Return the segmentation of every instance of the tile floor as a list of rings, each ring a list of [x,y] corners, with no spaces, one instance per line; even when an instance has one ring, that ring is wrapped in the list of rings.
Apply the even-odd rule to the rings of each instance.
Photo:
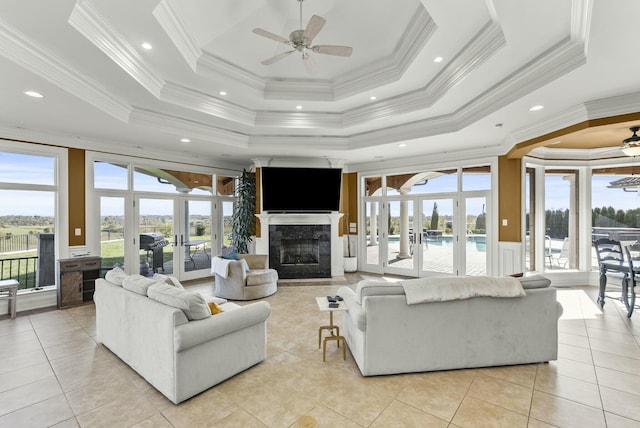
[[[267,298],[273,309],[268,325],[268,357],[266,361],[178,405],[172,404],[104,347],[95,343],[94,305],[30,314],[19,314],[16,320],[0,319],[0,427],[373,427],[628,427],[640,425],[640,313],[629,319],[620,310],[620,302],[609,298],[603,312],[595,305],[596,287],[558,289],[558,297],[565,309],[559,325],[559,360],[542,364],[362,378],[349,353],[345,362],[335,346],[328,347],[326,364],[322,362],[322,352],[317,345],[317,326],[327,323],[326,314],[318,312],[314,297],[334,294],[341,284],[354,284],[363,276],[348,273],[346,279],[317,282],[284,282],[276,294]],[[212,291],[212,282],[190,283],[190,288],[209,295]]]

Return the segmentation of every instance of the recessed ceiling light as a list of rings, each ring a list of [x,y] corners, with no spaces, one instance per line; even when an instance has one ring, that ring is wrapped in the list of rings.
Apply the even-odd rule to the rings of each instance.
[[[301,107],[303,106],[300,105],[296,106],[297,111],[298,110],[301,110],[303,108]]]
[[[141,44],[141,47],[146,50],[150,50],[152,49],[152,45],[150,43],[146,42],[145,42]]]
[[[35,91],[25,91],[24,93],[29,96],[31,97],[38,98],[42,98],[45,96],[40,93]]]
[[[533,111],[538,111],[543,109],[545,107],[541,105],[536,105],[532,107],[528,110]]]
[[[443,57],[439,56],[438,56],[434,58],[434,62],[439,63],[443,61]]]
[[[497,123],[496,122],[495,127],[498,127],[499,128],[503,126],[503,124],[501,123]]]
[[[188,143],[192,141],[191,140],[187,138],[182,138],[180,141],[184,143]]]
[[[369,100],[370,99],[372,101],[377,99],[377,97],[375,96],[370,96]]]
[[[219,95],[224,96],[228,95],[227,94],[227,92],[225,91],[221,91],[220,90]]]
[[[401,147],[405,147],[408,145],[405,143],[402,143],[398,144],[398,147],[403,148]]]

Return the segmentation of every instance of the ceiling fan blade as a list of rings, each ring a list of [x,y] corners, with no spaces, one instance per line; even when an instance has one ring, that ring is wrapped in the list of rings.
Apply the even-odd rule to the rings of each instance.
[[[311,42],[320,31],[326,23],[325,19],[317,15],[313,15],[310,19],[304,32],[304,37],[310,45]]]
[[[340,56],[347,57],[351,56],[353,50],[352,47],[347,46],[327,45],[316,45],[311,48],[313,52],[330,55]]]
[[[282,43],[289,45],[290,41],[289,40],[285,38],[265,30],[261,28],[256,28],[251,31],[254,33],[262,36],[276,41]]]
[[[270,65],[286,57],[292,53],[296,51],[295,50],[291,50],[279,54],[265,60],[261,62],[263,65]]]
[[[317,71],[317,66],[315,62],[311,56],[307,55],[303,57],[303,62],[305,67],[307,71],[310,75],[316,75],[318,70]]]

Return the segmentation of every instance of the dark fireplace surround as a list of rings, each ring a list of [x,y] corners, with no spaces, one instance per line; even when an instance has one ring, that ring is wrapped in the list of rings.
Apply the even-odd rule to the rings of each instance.
[[[269,228],[269,260],[270,268],[276,269],[280,278],[284,279],[307,278],[331,278],[331,225],[323,224],[271,224]]]

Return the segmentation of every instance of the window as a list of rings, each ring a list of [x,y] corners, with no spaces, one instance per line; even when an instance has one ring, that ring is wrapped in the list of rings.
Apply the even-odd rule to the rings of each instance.
[[[640,240],[640,177],[635,174],[640,174],[640,167],[631,166],[623,167],[601,168],[592,170],[591,186],[592,216],[592,240],[607,238],[618,240],[624,245]],[[596,253],[592,251],[591,269],[598,270]]]
[[[57,155],[44,155],[24,154],[0,150],[0,200],[6,201],[0,205],[0,280],[15,279],[20,283],[19,288],[23,289],[55,285],[55,265],[56,199],[57,195],[56,178]]]

